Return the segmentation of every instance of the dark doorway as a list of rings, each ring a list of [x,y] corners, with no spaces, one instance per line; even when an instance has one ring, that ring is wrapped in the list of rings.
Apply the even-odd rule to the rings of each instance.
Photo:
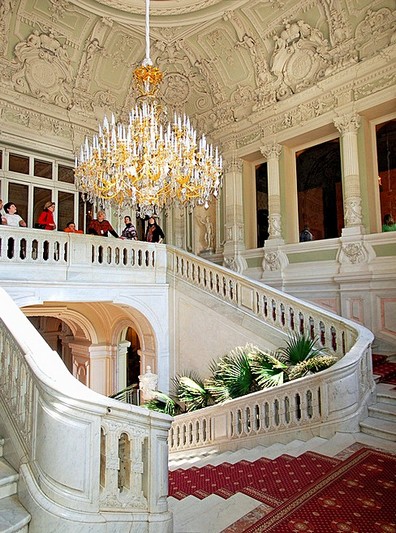
[[[126,340],[130,342],[130,345],[127,350],[127,386],[139,383],[138,377],[141,373],[140,362],[140,354],[139,356],[140,344],[139,337],[134,329],[129,327],[126,334]]]
[[[268,213],[268,178],[267,163],[263,163],[256,168],[256,196],[257,230],[257,247],[263,247],[265,242],[269,236]]]
[[[343,208],[341,162],[339,139],[320,144],[297,153],[296,156],[299,228],[300,233],[307,225],[315,240],[339,237],[344,225]]]
[[[378,164],[378,170],[379,174],[378,178],[380,194],[381,216],[383,222],[385,214],[391,214],[395,220],[396,216],[396,119],[391,121],[381,124],[376,127],[377,150]]]

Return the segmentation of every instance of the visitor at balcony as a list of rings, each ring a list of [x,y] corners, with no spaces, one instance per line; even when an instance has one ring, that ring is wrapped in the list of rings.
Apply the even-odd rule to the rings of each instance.
[[[3,206],[3,201],[4,200],[0,199],[0,225],[6,222],[3,222],[4,215]]]
[[[9,202],[4,205],[4,209],[5,213],[2,217],[3,224],[15,227],[26,227],[27,225],[20,215],[17,214],[17,207],[13,202]]]
[[[116,231],[114,230],[109,221],[106,220],[105,216],[106,216],[104,211],[100,210],[97,214],[97,219],[93,219],[90,223],[88,227],[88,234],[96,235],[100,236],[107,237],[109,233],[117,238],[119,237]]]
[[[313,236],[312,233],[311,233],[308,225],[305,225],[303,230],[301,231],[299,241],[300,239],[300,242],[312,241],[313,240]]]
[[[122,239],[133,240],[138,240],[137,231],[135,227],[132,223],[131,217],[129,216],[125,216],[124,219],[125,227],[122,232],[121,237]]]
[[[383,232],[396,231],[396,225],[393,218],[391,214],[386,214],[384,217],[384,219],[382,229]]]
[[[66,227],[64,228],[64,232],[71,233],[77,233],[81,234],[83,233],[82,230],[80,230],[76,229],[75,223],[72,221],[70,222],[68,222]]]
[[[56,224],[54,219],[55,203],[51,201],[47,201],[44,206],[43,212],[40,215],[37,222],[37,227],[41,229],[48,230],[56,230]]]
[[[145,240],[148,242],[157,243],[162,243],[165,236],[161,228],[157,223],[154,216],[151,216],[148,220],[148,224],[145,236]]]

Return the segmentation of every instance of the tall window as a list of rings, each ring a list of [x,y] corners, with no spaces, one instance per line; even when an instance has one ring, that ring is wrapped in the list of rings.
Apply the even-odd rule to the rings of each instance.
[[[34,187],[33,202],[33,223],[37,222],[39,216],[43,210],[46,202],[51,201],[52,194],[50,189],[42,188],[38,187]],[[56,212],[55,210],[54,216],[56,216]]]
[[[339,138],[304,150],[296,153],[299,225],[300,233],[307,225],[315,240],[338,237],[341,233],[344,224],[342,191],[341,164]]]
[[[268,221],[268,180],[267,163],[264,163],[256,168],[256,201],[257,223],[257,247],[263,247],[265,240],[267,240],[269,235],[268,230],[269,230]]]
[[[17,208],[17,211],[24,221],[27,221],[28,213],[28,186],[24,184],[17,183],[11,182],[8,188],[8,201],[14,202]]]
[[[59,191],[58,196],[58,203],[57,207],[58,215],[58,230],[62,231],[70,221],[75,223],[78,222],[74,220],[74,201],[75,195],[67,192]]]
[[[380,197],[381,213],[382,222],[386,214],[391,214],[395,220],[396,216],[396,119],[388,122],[378,125],[376,129],[378,164]]]

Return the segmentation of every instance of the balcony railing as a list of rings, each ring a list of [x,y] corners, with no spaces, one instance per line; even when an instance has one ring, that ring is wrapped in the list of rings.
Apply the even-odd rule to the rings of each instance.
[[[0,279],[7,280],[27,279],[36,281],[48,280],[48,271],[39,267],[46,265],[56,267],[51,269],[51,278],[55,281],[102,281],[104,273],[108,274],[114,282],[120,281],[127,282],[129,277],[131,282],[146,282],[153,283],[164,282],[166,275],[166,252],[165,245],[119,239],[67,233],[62,232],[0,226]],[[8,268],[12,265],[24,268]]]

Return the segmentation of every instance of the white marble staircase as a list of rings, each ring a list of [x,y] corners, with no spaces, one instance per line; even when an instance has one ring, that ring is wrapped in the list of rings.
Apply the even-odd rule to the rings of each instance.
[[[393,384],[377,383],[376,387],[377,393],[377,399],[376,403],[368,408],[368,412],[369,416],[360,423],[360,428],[363,433],[394,442],[396,442],[396,386]]]
[[[19,475],[9,464],[3,457],[3,447],[4,441],[0,437],[0,533],[12,533],[17,532],[28,533],[28,525],[31,519],[30,515],[20,503],[17,496],[17,486]]]
[[[170,470],[181,468],[186,469],[192,466],[201,467],[208,464],[216,465],[224,462],[235,463],[242,460],[253,461],[261,457],[275,459],[281,455],[285,454],[297,457],[307,451],[312,451],[328,456],[333,457],[352,445],[358,444],[383,450],[392,453],[396,453],[396,448],[394,442],[396,438],[396,415],[395,411],[396,397],[394,386],[380,383],[377,387],[377,403],[369,408],[369,417],[361,422],[361,433],[337,433],[330,439],[314,437],[307,441],[295,440],[287,444],[274,444],[268,447],[258,446],[252,449],[240,449],[236,451],[219,454],[212,453],[206,455],[174,458],[170,457],[169,466]],[[174,533],[219,533],[259,506],[260,502],[242,493],[237,493],[228,499],[224,499],[214,494],[201,500],[191,495],[179,501],[172,497],[168,497],[169,509],[173,512],[174,520]]]

